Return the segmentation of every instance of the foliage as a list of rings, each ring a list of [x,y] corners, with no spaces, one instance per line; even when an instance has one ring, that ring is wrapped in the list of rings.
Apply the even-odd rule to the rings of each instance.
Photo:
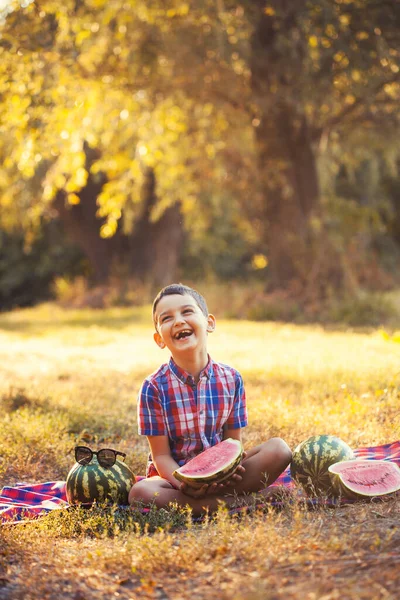
[[[73,277],[80,272],[85,274],[85,263],[79,250],[68,242],[63,236],[58,224],[54,222],[42,226],[38,235],[28,244],[22,233],[15,232],[11,233],[0,230],[0,310],[7,310],[16,306],[27,306],[49,298],[51,294],[51,286],[55,277],[61,274]]]
[[[177,199],[193,210],[195,178],[187,175],[201,168],[206,143],[214,157],[221,133],[228,128],[227,120],[211,105],[198,105],[187,99],[178,88],[169,96],[165,87],[171,73],[169,61],[159,55],[159,29],[164,30],[163,10],[147,8],[144,2],[125,10],[117,1],[111,8],[102,3],[79,4],[67,2],[61,6],[49,1],[41,4],[40,10],[33,4],[10,14],[3,38],[3,54],[13,60],[14,77],[16,59],[19,64],[19,75],[15,87],[7,83],[3,91],[13,108],[14,120],[8,123],[8,131],[15,135],[17,127],[26,133],[22,146],[7,158],[5,177],[10,177],[7,198],[12,197],[12,173],[23,175],[15,184],[20,186],[19,200],[25,195],[25,204],[30,207],[30,197],[38,163],[44,166],[43,191],[32,211],[22,217],[32,221],[47,206],[58,190],[66,190],[70,204],[79,202],[77,195],[87,181],[84,147],[85,142],[98,150],[99,159],[90,167],[93,174],[104,172],[109,179],[98,199],[98,214],[109,218],[101,233],[107,238],[115,233],[122,207],[131,199],[129,210],[134,211],[138,204],[143,165],[152,166],[156,171],[161,203],[156,209],[154,217]],[[13,45],[17,31],[20,44],[18,49]],[[4,62],[3,75],[12,64]],[[43,35],[43,29],[48,29],[49,37]],[[32,37],[32,29],[37,31],[37,37]],[[48,109],[42,115],[42,106]]]
[[[348,172],[380,155],[384,163],[395,163],[398,126],[399,76],[399,9],[396,1],[390,0],[381,7],[375,2],[317,0],[286,5],[277,0],[250,2],[175,1],[171,3],[115,0],[111,3],[96,0],[56,2],[45,0],[38,2],[12,2],[1,27],[0,144],[1,227],[8,229],[20,226],[27,232],[41,227],[41,216],[55,217],[59,198],[71,212],[83,201],[83,192],[89,184],[100,184],[95,197],[96,227],[107,240],[121,230],[133,232],[143,213],[142,187],[148,167],[154,170],[157,183],[157,199],[150,211],[149,220],[156,222],[169,206],[179,203],[191,255],[185,263],[202,275],[209,267],[221,278],[246,273],[254,252],[269,256],[264,276],[284,281],[285,263],[298,261],[287,270],[302,280],[315,256],[309,256],[304,245],[309,219],[320,218],[322,175],[316,173],[317,162],[335,183],[344,164]],[[94,160],[87,162],[88,147],[97,155]],[[217,251],[212,257],[207,250],[215,246]],[[381,205],[370,198],[376,212]],[[360,198],[356,188],[350,199]],[[330,218],[329,205],[322,208]]]
[[[385,322],[393,319],[396,315],[396,309],[394,304],[387,298],[381,294],[361,294],[355,298],[345,298],[340,301],[333,302],[327,311],[327,320],[336,323],[341,323],[356,327],[368,325],[377,326]]]

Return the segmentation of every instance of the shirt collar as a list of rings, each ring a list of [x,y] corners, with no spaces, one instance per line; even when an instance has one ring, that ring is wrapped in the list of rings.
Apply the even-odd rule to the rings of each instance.
[[[186,371],[179,367],[171,357],[169,362],[169,366],[174,375],[179,379],[182,383],[192,385],[194,384],[194,380],[193,376]],[[213,361],[208,354],[208,362],[205,368],[200,372],[199,379],[205,377],[210,380],[213,372]]]

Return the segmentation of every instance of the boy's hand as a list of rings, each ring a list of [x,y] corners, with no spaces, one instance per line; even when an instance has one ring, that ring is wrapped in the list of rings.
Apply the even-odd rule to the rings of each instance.
[[[230,478],[221,483],[205,484],[199,489],[191,487],[187,483],[182,483],[180,489],[183,493],[194,498],[201,498],[210,495],[215,495],[227,493],[229,489],[242,480],[242,477],[246,469],[240,464]]]
[[[202,498],[209,495],[217,494],[221,491],[219,490],[224,487],[223,484],[219,484],[215,483],[211,484],[204,484],[201,488],[197,489],[192,487],[185,483],[182,483],[180,489],[181,492],[193,498]]]
[[[239,464],[235,471],[231,476],[231,477],[220,484],[218,484],[218,488],[217,493],[228,492],[231,487],[242,481],[243,475],[246,469],[242,464]],[[242,458],[243,460],[246,456],[246,452],[244,452]]]
[[[229,479],[225,480],[223,483],[219,484],[222,490],[222,488],[229,488],[235,485],[241,481],[242,481],[243,475],[245,472],[245,468],[241,463],[236,469]]]
[[[204,485],[200,488],[194,488],[190,486],[186,483],[181,483],[180,490],[183,493],[193,498],[201,498],[207,495],[207,490],[210,486],[207,484]]]

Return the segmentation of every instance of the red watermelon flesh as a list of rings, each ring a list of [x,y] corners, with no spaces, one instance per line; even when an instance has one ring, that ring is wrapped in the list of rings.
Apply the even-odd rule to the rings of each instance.
[[[210,484],[215,482],[219,483],[229,478],[240,463],[243,452],[241,441],[229,438],[207,449],[189,461],[173,473],[175,478],[192,486],[198,488],[205,484]]]
[[[400,468],[396,463],[384,460],[368,460],[357,459],[348,461],[336,463],[330,466],[328,470],[333,486],[337,493],[349,498],[370,498],[394,493],[400,490]]]

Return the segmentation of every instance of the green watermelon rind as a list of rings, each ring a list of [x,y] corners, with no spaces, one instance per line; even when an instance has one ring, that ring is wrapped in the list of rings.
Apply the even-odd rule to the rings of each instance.
[[[127,505],[129,492],[135,481],[135,477],[133,473],[126,464],[118,460],[112,468],[103,468],[98,462],[95,456],[89,465],[81,465],[77,463],[72,467],[67,476],[66,483],[66,490],[67,500],[69,504],[79,504],[90,505],[95,502],[100,503],[108,502],[123,505]]]
[[[187,463],[173,473],[174,477],[180,481],[189,485],[195,488],[199,488],[206,484],[218,483],[222,483],[231,477],[241,462],[243,454],[243,448],[241,443],[239,440],[235,440],[231,438],[227,438],[227,439],[214,446],[213,448],[217,448],[219,444],[223,444],[226,442],[232,443],[232,445],[236,445],[236,455],[232,461],[223,468],[213,472],[208,475],[190,476],[180,471],[190,463]]]
[[[295,448],[292,454],[292,460],[290,468],[292,479],[303,488],[308,496],[324,496],[333,495],[332,483],[328,471],[330,465],[336,463],[349,460],[354,460],[355,456],[352,450],[344,441],[337,437],[332,435],[319,435],[313,436],[302,442]]]
[[[400,467],[394,462],[386,460],[364,459],[356,459],[351,463],[356,469],[358,465],[362,466],[381,467],[383,476],[383,470],[391,470],[394,476],[397,477],[397,484],[384,491],[380,491],[371,487],[369,491],[365,490],[362,492],[348,480],[344,481],[346,473],[341,473],[338,469],[339,463],[331,465],[328,470],[332,485],[335,495],[349,499],[356,500],[366,500],[394,494],[400,491]],[[373,486],[374,482],[370,482],[369,485]]]

